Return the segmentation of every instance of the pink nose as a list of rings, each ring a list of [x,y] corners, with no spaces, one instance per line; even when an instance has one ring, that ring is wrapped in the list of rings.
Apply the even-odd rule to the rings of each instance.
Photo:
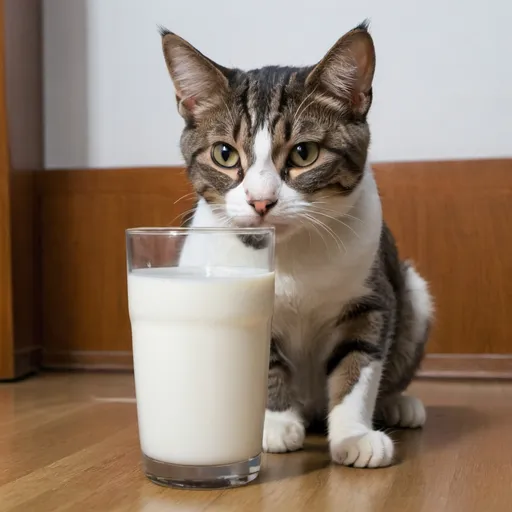
[[[251,200],[247,202],[255,209],[255,210],[259,215],[263,216],[272,208],[277,204],[277,201],[267,200]]]

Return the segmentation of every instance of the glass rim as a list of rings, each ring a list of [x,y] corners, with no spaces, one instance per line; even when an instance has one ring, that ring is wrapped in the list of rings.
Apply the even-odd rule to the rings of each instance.
[[[142,227],[130,228],[125,230],[126,236],[140,235],[149,236],[181,236],[189,234],[222,234],[245,235],[275,235],[275,228],[272,226],[265,226],[263,227],[179,227]]]

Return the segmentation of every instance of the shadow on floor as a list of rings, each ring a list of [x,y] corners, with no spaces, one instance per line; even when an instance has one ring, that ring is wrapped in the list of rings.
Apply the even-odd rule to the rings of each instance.
[[[424,452],[442,450],[455,443],[459,444],[462,439],[472,435],[477,431],[485,427],[488,421],[481,412],[470,407],[464,406],[432,406],[427,408],[427,422],[424,428],[411,430],[407,429],[390,429],[391,436],[396,441],[397,459],[402,462],[417,456]]]

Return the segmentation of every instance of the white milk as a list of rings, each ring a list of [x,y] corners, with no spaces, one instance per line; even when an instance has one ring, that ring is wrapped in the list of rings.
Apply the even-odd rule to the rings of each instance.
[[[266,402],[271,320],[274,300],[274,274],[263,270],[221,268],[200,274],[197,269],[136,269],[128,278],[129,306],[132,330],[140,442],[144,454],[159,461],[185,465],[215,465],[243,461],[261,453],[264,413]]]

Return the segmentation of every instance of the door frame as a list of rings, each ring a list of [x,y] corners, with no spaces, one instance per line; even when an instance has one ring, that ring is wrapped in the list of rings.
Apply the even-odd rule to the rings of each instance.
[[[10,166],[7,119],[5,80],[5,58],[4,6],[3,0],[0,0],[0,380],[9,379],[15,377],[15,365],[12,298],[11,236],[10,185]]]

